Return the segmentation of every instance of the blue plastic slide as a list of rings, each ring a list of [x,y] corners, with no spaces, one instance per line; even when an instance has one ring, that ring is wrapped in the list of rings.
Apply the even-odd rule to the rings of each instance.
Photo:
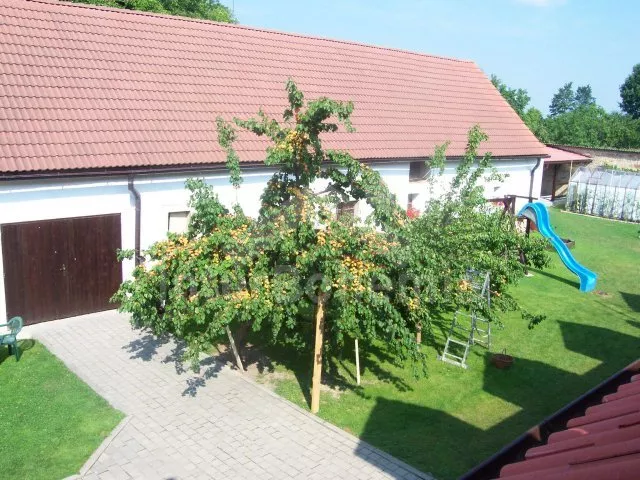
[[[564,264],[567,268],[579,277],[580,283],[580,290],[584,292],[588,292],[594,289],[596,285],[597,275],[576,261],[568,248],[561,238],[555,233],[550,223],[549,214],[545,205],[540,202],[527,203],[520,211],[518,217],[524,216],[535,223],[539,232],[548,239],[556,250]]]

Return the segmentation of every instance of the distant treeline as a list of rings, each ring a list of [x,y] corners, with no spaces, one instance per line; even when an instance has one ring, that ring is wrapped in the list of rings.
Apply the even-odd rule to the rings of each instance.
[[[572,81],[560,87],[553,97],[549,109],[549,115],[545,117],[540,110],[529,106],[530,98],[526,89],[510,88],[495,75],[491,77],[492,82],[540,141],[548,143],[594,147],[602,147],[624,149],[633,149],[640,148],[640,64],[637,64],[620,88],[620,111],[607,112],[604,108],[598,105],[590,85],[579,86],[574,90]]]

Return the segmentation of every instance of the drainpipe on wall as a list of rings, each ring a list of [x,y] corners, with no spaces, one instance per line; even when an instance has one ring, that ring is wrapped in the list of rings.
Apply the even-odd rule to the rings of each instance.
[[[542,160],[543,159],[539,157],[537,160],[536,164],[532,169],[530,173],[530,178],[529,199],[529,203],[533,202],[533,189],[535,173],[536,171],[539,167]],[[528,236],[530,232],[531,226],[531,221],[527,218],[526,235]]]
[[[141,219],[141,198],[139,193],[135,187],[134,182],[134,178],[132,174],[128,178],[128,186],[129,192],[133,195],[135,207],[135,241],[134,239],[135,245],[134,244],[135,254],[134,259],[136,267],[140,264],[142,259],[141,254],[141,231],[140,227]]]

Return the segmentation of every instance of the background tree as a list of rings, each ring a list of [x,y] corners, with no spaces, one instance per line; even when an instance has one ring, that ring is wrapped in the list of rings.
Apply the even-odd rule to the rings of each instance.
[[[526,108],[530,101],[530,97],[525,89],[517,88],[519,89],[510,88],[495,75],[491,75],[491,82],[498,90],[520,117],[523,117]]]
[[[596,99],[592,94],[592,90],[590,85],[584,85],[586,86],[581,86],[576,89],[575,100],[576,108],[589,106],[596,104]]]
[[[510,88],[495,75],[491,75],[491,82],[521,118],[534,135],[542,142],[548,141],[548,135],[544,123],[544,118],[541,112],[533,106],[527,109],[530,99],[527,90],[520,88]]]
[[[547,118],[536,107],[528,107],[530,99],[527,90],[510,88],[495,75],[491,75],[492,82],[536,137],[543,143],[550,143],[594,147],[631,149],[640,148],[640,118],[634,119],[631,114],[626,115],[616,112],[607,112],[597,104],[590,85],[579,86],[574,94],[572,81],[562,86],[554,96],[550,108],[550,114]],[[640,107],[640,94],[636,98],[633,94],[634,88],[640,92],[640,63],[621,88],[621,93],[625,91],[626,104],[631,110],[635,98],[639,109]]]
[[[603,108],[596,105],[592,105],[572,110],[564,113],[551,116],[546,120],[545,125],[548,132],[548,138],[551,143],[569,145],[591,146],[595,147],[604,146],[607,142],[606,130],[605,126],[608,120],[607,112]]]
[[[541,111],[534,107],[530,107],[521,118],[531,131],[541,142],[546,143],[550,141],[545,119]]]
[[[553,97],[549,108],[550,116],[552,117],[572,111],[575,108],[576,102],[575,94],[572,86],[574,82],[569,82],[559,88],[558,92]]]
[[[563,114],[547,118],[544,122],[548,140],[551,143],[592,147],[613,148],[640,148],[640,120],[635,120],[628,116],[616,112],[608,113],[601,107],[593,104],[588,106],[580,107]]]
[[[609,113],[607,124],[606,145],[614,148],[629,149],[636,149],[640,148],[640,118],[636,119],[629,115],[622,114],[618,112]]]
[[[640,63],[634,66],[631,74],[626,79],[624,83],[620,87],[620,94],[621,98],[620,107],[623,111],[635,119],[640,119]]]
[[[183,16],[228,23],[236,23],[237,21],[230,9],[222,4],[217,0],[69,0],[76,3],[94,4],[95,5],[166,14]]]

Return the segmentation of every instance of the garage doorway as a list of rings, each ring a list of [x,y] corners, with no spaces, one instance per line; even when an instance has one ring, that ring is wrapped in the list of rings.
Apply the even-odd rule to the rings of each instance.
[[[2,253],[4,270],[4,284],[8,319],[17,315],[23,317],[26,325],[115,308],[109,301],[121,283],[122,277],[121,263],[116,259],[116,249],[121,248],[121,227],[120,214],[114,214],[9,224],[1,226]]]

